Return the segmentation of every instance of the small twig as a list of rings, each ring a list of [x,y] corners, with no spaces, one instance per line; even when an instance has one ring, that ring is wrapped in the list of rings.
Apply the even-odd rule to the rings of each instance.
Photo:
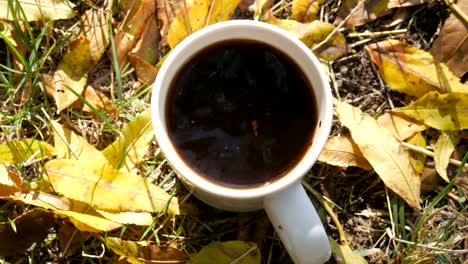
[[[255,243],[253,246],[240,256],[236,259],[231,262],[230,264],[233,264],[239,262],[241,260],[251,252],[256,249],[257,249],[257,245]]]
[[[105,253],[105,248],[104,244],[101,243],[102,250],[103,250],[100,255],[92,255],[88,254],[83,251],[82,252],[82,257],[94,258],[98,258],[99,259],[103,258],[103,257]]]
[[[343,228],[337,217],[334,213],[333,211],[318,192],[313,189],[313,187],[304,181],[302,181],[303,186],[316,197],[316,199],[320,202],[331,218],[335,225],[339,234],[340,239],[340,243],[342,246],[349,247],[349,245]]]
[[[413,242],[397,238],[395,236],[390,229],[391,228],[387,228],[386,231],[386,233],[389,237],[392,240],[406,244],[413,245],[419,247],[436,251],[451,253],[463,254],[468,253],[468,249],[457,250],[455,249],[447,249],[436,247],[431,246],[423,244]]]
[[[453,1],[454,0],[444,0],[445,4],[449,6],[450,8],[455,14],[459,19],[463,20],[462,23],[463,21],[465,25],[468,25],[468,17]]]
[[[374,32],[350,33],[346,36],[351,38],[364,37],[378,37],[388,35],[398,34],[402,34],[407,32],[407,29],[400,29],[396,30],[392,30],[386,31]]]
[[[332,32],[322,41],[318,44],[313,47],[312,50],[313,51],[315,52],[324,46],[344,25],[350,18],[353,14],[355,12],[363,5],[365,1],[364,0],[360,0],[358,3],[351,11],[344,20],[342,20],[336,28],[332,30]]]
[[[184,10],[183,13],[184,11],[184,18],[188,34],[189,36],[192,32],[189,19],[188,15],[188,11],[187,7],[186,0],[184,0],[182,1]]]
[[[431,157],[434,157],[435,153],[431,151],[421,147],[410,144],[406,142],[401,142],[402,145],[407,148],[416,152],[424,154]],[[461,166],[462,164],[462,162],[461,161],[450,158],[449,160],[449,164],[450,163],[457,166]],[[464,169],[468,169],[468,164],[464,164]]]
[[[393,234],[397,233],[396,232],[396,231],[393,218],[392,209],[392,208],[388,192],[388,189],[385,185],[385,192],[388,208],[390,218],[390,222],[392,229]],[[397,248],[396,244],[394,240],[392,240],[393,243],[395,248]]]
[[[208,26],[210,23],[212,12],[214,4],[214,1],[211,1],[210,4],[209,9],[206,20],[205,26]]]

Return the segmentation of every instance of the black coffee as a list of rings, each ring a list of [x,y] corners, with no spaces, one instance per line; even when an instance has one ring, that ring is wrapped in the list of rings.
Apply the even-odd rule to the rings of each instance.
[[[166,109],[169,135],[180,156],[184,159],[187,165],[200,175],[217,184],[235,188],[247,188],[267,184],[279,178],[295,166],[301,159],[311,143],[317,121],[317,112],[315,98],[311,88],[300,69],[292,59],[276,49],[266,44],[257,42],[247,42],[243,40],[230,40],[225,42],[215,44],[204,49],[192,57],[179,71],[171,84]]]

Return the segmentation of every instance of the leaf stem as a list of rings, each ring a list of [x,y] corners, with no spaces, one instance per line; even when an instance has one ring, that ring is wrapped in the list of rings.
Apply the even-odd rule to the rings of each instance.
[[[466,25],[468,25],[468,16],[455,4],[453,0],[444,0],[445,4],[449,6],[450,8],[461,21]]]
[[[302,186],[303,184],[304,188],[311,192],[319,202],[320,202],[331,218],[335,225],[339,234],[341,246],[349,247],[349,245],[343,228],[337,217],[326,201],[322,198],[321,194],[316,191],[311,185],[304,181],[302,181]]]
[[[406,142],[401,142],[402,145],[407,148],[416,152],[424,154],[431,157],[434,157],[434,152],[431,151],[421,147],[410,144]],[[462,162],[461,161],[450,158],[449,161],[452,164],[457,166],[461,166],[462,164]],[[463,168],[468,169],[468,164],[465,164]]]

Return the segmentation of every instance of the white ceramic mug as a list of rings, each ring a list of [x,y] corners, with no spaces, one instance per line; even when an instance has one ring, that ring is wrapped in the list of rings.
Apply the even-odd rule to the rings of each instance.
[[[233,211],[250,211],[264,208],[288,252],[295,263],[323,263],[330,257],[330,249],[328,239],[323,226],[310,200],[301,184],[301,179],[309,170],[317,159],[328,138],[331,129],[333,109],[331,91],[326,77],[318,60],[308,47],[291,34],[275,26],[263,22],[244,20],[233,20],[215,24],[202,29],[189,36],[173,49],[163,64],[158,74],[153,88],[152,101],[152,118],[157,141],[168,161],[188,188],[192,190],[195,196],[210,205],[222,209]],[[216,184],[198,175],[180,157],[170,139],[168,133],[165,111],[168,92],[171,83],[180,68],[200,50],[215,43],[231,39],[242,39],[263,42],[278,49],[293,59],[302,70],[314,91],[316,97],[318,113],[318,122],[311,145],[302,159],[289,173],[270,184],[254,188],[235,189]]]

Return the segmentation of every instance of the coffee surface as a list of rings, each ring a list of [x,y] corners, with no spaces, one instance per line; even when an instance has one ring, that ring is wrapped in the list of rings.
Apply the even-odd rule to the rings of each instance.
[[[177,151],[187,165],[204,178],[221,185],[236,188],[247,188],[267,184],[279,178],[293,168],[301,159],[311,143],[317,121],[316,104],[312,90],[296,63],[284,54],[272,47],[262,43],[231,40],[209,46],[193,56],[179,71],[170,86],[166,109],[169,136]]]

